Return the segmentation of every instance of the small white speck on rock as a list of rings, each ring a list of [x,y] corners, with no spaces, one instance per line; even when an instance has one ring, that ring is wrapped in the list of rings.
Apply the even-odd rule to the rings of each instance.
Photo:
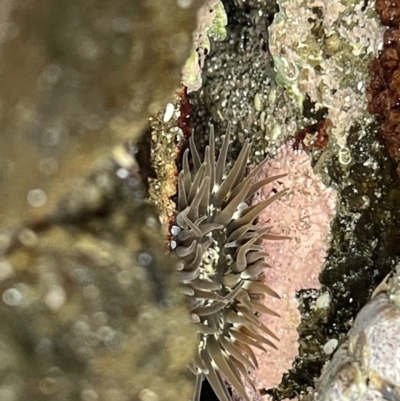
[[[163,122],[166,123],[170,121],[173,116],[175,109],[173,104],[172,103],[168,103],[166,107],[165,112],[163,118]]]
[[[318,309],[327,309],[329,308],[331,299],[330,296],[329,292],[325,292],[318,297],[316,301],[316,305]]]
[[[331,339],[323,346],[323,350],[325,354],[330,355],[334,352],[338,345],[338,340],[336,339]]]

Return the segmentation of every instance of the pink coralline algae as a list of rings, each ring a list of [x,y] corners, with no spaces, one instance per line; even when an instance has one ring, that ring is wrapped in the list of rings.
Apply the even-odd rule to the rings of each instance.
[[[257,349],[254,350],[259,362],[259,368],[255,373],[258,390],[275,388],[280,384],[282,377],[291,367],[298,353],[298,334],[297,329],[301,318],[295,291],[320,288],[319,276],[325,260],[331,221],[335,214],[336,191],[325,186],[320,177],[313,173],[309,156],[303,150],[293,150],[293,143],[287,143],[278,149],[276,157],[267,162],[259,179],[287,172],[287,176],[265,186],[254,198],[254,203],[258,203],[272,194],[288,187],[289,192],[268,207],[259,217],[259,224],[266,227],[272,226],[275,234],[292,237],[288,240],[265,241],[264,245],[269,256],[267,261],[272,267],[265,270],[266,284],[279,294],[281,299],[266,298],[265,305],[281,316],[262,315],[260,318],[280,339],[276,350],[269,347],[266,353]]]

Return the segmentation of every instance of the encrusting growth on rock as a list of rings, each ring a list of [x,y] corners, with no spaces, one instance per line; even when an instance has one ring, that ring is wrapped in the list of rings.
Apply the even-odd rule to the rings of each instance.
[[[291,141],[278,148],[276,156],[266,162],[260,172],[258,180],[285,171],[285,176],[263,187],[254,197],[253,203],[261,202],[272,194],[287,189],[287,193],[260,214],[259,225],[272,225],[277,233],[291,237],[283,242],[265,242],[264,251],[268,253],[271,266],[265,273],[265,284],[274,288],[280,295],[282,299],[271,299],[267,305],[279,314],[281,318],[265,315],[259,318],[278,335],[281,340],[278,349],[268,349],[266,353],[255,351],[260,367],[255,373],[258,389],[269,389],[278,387],[284,374],[290,369],[299,352],[299,334],[297,330],[301,317],[296,296],[297,291],[320,288],[319,275],[322,270],[326,256],[331,222],[336,212],[337,195],[335,190],[326,187],[319,176],[313,172],[310,158],[304,150],[293,150],[294,143]]]
[[[400,178],[400,110],[398,106],[400,97],[400,7],[399,2],[393,2],[377,1],[376,7],[383,24],[391,27],[384,32],[384,48],[380,56],[372,61],[369,67],[372,78],[367,91],[368,107],[368,111],[375,116],[380,123],[379,134],[384,140],[390,155],[397,164],[397,173]]]

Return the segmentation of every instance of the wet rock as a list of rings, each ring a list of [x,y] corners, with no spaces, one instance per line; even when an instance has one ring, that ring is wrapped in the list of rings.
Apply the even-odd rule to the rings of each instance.
[[[399,275],[400,271],[397,267],[394,277],[379,286],[371,301],[364,306],[357,317],[345,343],[341,345],[331,361],[326,366],[318,383],[314,399],[318,401],[324,401],[333,400],[337,401],[354,400],[360,401],[367,400],[393,400],[398,399],[400,392],[399,361],[397,357],[400,347],[398,333],[400,329]]]
[[[164,255],[159,217],[152,206],[134,200],[132,187],[125,181],[113,179],[111,173],[102,170],[83,183],[88,192],[93,182],[109,183],[102,190],[97,207],[87,208],[84,219],[79,208],[75,213],[56,213],[45,223],[16,230],[0,262],[0,311],[1,321],[0,350],[2,357],[0,363],[0,400],[30,399],[36,401],[51,399],[64,400],[147,400],[150,393],[155,400],[176,400],[178,395],[188,399],[192,393],[192,380],[187,371],[187,363],[191,360],[194,347],[194,332],[174,278],[175,262]]]
[[[1,64],[0,75],[0,123],[2,135],[0,145],[0,181],[3,193],[0,199],[1,220],[14,225],[34,217],[39,220],[54,209],[70,178],[89,173],[96,166],[103,165],[113,145],[139,136],[149,115],[167,101],[174,87],[179,84],[181,67],[188,55],[191,43],[191,34],[196,22],[196,11],[201,2],[197,0],[186,2],[169,1],[155,2],[150,0],[134,1],[118,0],[111,3],[100,0],[55,1],[51,0],[27,2],[16,0],[9,4],[9,18],[0,21]],[[54,179],[58,179],[59,185],[53,185]]]
[[[89,0],[57,1],[51,0],[27,2],[16,0],[2,4],[6,8],[0,19],[1,66],[0,71],[0,207],[1,213],[0,240],[0,400],[121,401],[148,401],[186,399],[192,394],[193,376],[186,369],[195,347],[195,336],[174,277],[175,261],[166,255],[163,233],[156,210],[144,202],[144,192],[133,148],[122,144],[138,138],[149,114],[166,101],[179,81],[181,68],[188,54],[198,1],[113,1]]]

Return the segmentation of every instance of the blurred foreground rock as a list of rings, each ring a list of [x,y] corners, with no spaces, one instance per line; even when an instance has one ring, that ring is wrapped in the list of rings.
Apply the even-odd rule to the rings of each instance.
[[[110,172],[102,171],[82,183],[88,192],[95,191],[100,185],[103,196],[91,210],[83,198],[80,204],[86,215],[56,213],[53,220],[36,227],[24,227],[16,232],[5,258],[0,261],[0,291],[2,298],[0,305],[1,326],[0,343],[0,401],[33,400],[80,400],[85,401],[176,400],[178,395],[190,396],[192,389],[190,377],[187,373],[187,364],[191,358],[193,348],[192,333],[185,308],[175,287],[174,263],[165,257],[159,234],[161,230],[158,216],[152,206],[134,201],[134,191],[124,182],[118,184]],[[61,205],[69,207],[67,201]]]
[[[179,81],[181,68],[188,54],[199,1],[103,0],[44,0],[2,2],[0,24],[0,215],[0,401],[32,400],[83,401],[169,401],[188,398],[192,392],[192,377],[186,367],[194,349],[194,334],[174,278],[175,262],[165,255],[163,234],[156,211],[144,202],[138,169],[124,142],[138,138],[150,113],[166,102]]]
[[[0,123],[1,131],[0,154],[0,181],[2,188],[0,207],[2,221],[13,224],[33,217],[41,218],[55,207],[70,177],[85,174],[103,164],[110,151],[110,147],[121,141],[130,140],[140,134],[150,113],[159,109],[168,99],[179,82],[181,69],[189,53],[192,32],[196,25],[196,13],[200,0],[186,1],[116,0],[111,2],[103,0],[35,0],[29,2],[14,0],[10,10],[8,21],[0,21],[1,58],[0,63]]]

